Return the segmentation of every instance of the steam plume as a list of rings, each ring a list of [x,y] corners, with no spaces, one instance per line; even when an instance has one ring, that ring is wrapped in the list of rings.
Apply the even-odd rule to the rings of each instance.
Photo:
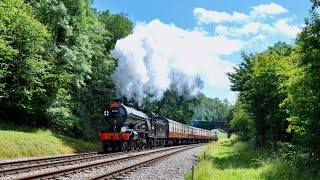
[[[212,54],[227,54],[239,49],[230,46],[222,50],[217,41],[227,42],[232,40],[222,39],[218,37],[210,37],[206,38],[201,32],[192,32],[183,30],[172,25],[167,25],[162,23],[158,20],[154,20],[147,24],[143,23],[138,23],[135,28],[133,33],[125,38],[117,41],[115,49],[111,52],[112,56],[119,59],[118,66],[112,75],[112,79],[116,82],[117,96],[125,96],[129,99],[134,99],[141,102],[144,97],[149,96],[154,100],[160,100],[166,90],[173,86],[180,95],[191,96],[196,95],[199,89],[203,88],[204,83],[210,83],[216,85],[227,79],[224,72],[225,68],[221,66],[221,62]],[[192,44],[193,40],[200,40],[202,46],[196,43]],[[212,78],[218,78],[218,80],[212,80]]]

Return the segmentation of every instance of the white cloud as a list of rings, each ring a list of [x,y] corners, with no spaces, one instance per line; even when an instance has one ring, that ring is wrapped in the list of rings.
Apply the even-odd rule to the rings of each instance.
[[[193,13],[195,17],[198,21],[198,23],[203,24],[217,23],[224,22],[239,22],[239,23],[247,21],[249,17],[248,16],[248,15],[242,13],[234,12],[231,14],[224,12],[213,11],[209,11],[205,9],[201,8],[195,8],[193,11]]]
[[[228,88],[228,79],[225,73],[230,71],[231,64],[220,59],[219,56],[231,54],[238,51],[243,47],[244,43],[238,40],[233,40],[220,36],[210,36],[198,31],[188,31],[172,25],[165,24],[158,20],[154,20],[148,23],[137,23],[132,34],[123,39],[117,41],[115,48],[112,52],[113,57],[119,58],[118,67],[113,75],[119,95],[125,95],[129,98],[133,97],[140,101],[146,94],[152,94],[156,99],[160,99],[164,92],[168,89],[170,85],[175,85],[178,89],[185,90],[187,84],[188,88],[192,88],[195,84],[198,76],[202,79],[206,85],[221,88]]]
[[[278,20],[270,25],[271,24],[263,24],[262,29],[263,31],[268,32],[275,34],[282,34],[291,37],[295,37],[300,31],[301,33],[301,28],[300,28],[296,25],[291,25],[287,23],[291,21],[288,19],[280,19]]]
[[[270,42],[264,42],[264,44],[272,44],[280,40],[283,40],[288,38],[291,39],[295,37],[301,30],[297,25],[293,24],[289,16],[285,17],[281,14],[289,11],[283,7],[279,5],[274,3],[269,4],[261,4],[257,6],[253,6],[251,11],[247,14],[243,14],[238,12],[233,12],[233,14],[229,14],[225,12],[209,11],[204,9],[198,8],[194,8],[194,14],[197,19],[200,25],[211,23],[216,23],[214,33],[224,37],[240,39],[248,43],[255,43],[262,40],[254,37],[264,37],[265,40]],[[277,41],[274,37],[278,37]],[[235,18],[237,17],[244,17],[242,18]],[[236,16],[240,14],[242,16]],[[234,20],[238,19],[238,21]]]
[[[221,23],[224,22],[240,23],[247,23],[251,22],[255,19],[263,18],[266,16],[274,15],[278,15],[282,13],[288,12],[288,10],[283,7],[279,5],[274,3],[269,3],[271,4],[261,4],[257,6],[253,6],[252,8],[253,10],[248,14],[246,14],[238,12],[233,11],[232,14],[225,12],[214,11],[203,9],[205,8],[194,8],[193,13],[199,24]]]
[[[245,37],[243,36],[261,35],[270,34],[268,35],[276,34],[280,34],[284,35],[288,37],[294,38],[301,30],[297,25],[292,25],[288,24],[288,19],[280,19],[275,22],[271,24],[255,22],[253,22],[246,24],[241,27],[235,26],[231,26],[217,25],[215,29],[215,33],[223,36],[236,38]]]
[[[288,11],[288,10],[279,5],[274,3],[269,3],[271,4],[260,4],[262,5],[252,7],[254,10],[254,12],[265,14],[271,14],[275,15],[276,14],[280,14]]]
[[[298,27],[293,25],[289,25],[287,19],[281,19],[277,21],[274,25],[275,29],[282,33],[287,34],[285,35],[293,36],[293,37],[297,35],[302,30]]]
[[[215,33],[226,36],[231,37],[237,37],[245,35],[253,35],[258,33],[259,29],[261,26],[261,24],[257,22],[251,22],[247,24],[246,24],[241,27],[237,28],[238,27],[230,27],[222,25],[217,25],[215,29]]]
[[[257,33],[259,28],[260,28],[261,24],[257,22],[251,22],[247,24],[242,27],[243,28],[238,29],[238,31],[237,32],[241,34],[255,34]]]
[[[258,35],[252,38],[253,41],[259,41],[266,40],[266,36],[264,35],[260,35],[262,34]]]

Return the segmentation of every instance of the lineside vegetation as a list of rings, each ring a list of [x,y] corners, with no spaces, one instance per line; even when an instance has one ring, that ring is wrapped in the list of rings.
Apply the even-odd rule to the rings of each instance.
[[[294,163],[298,160],[300,166],[309,167],[313,174],[320,174],[320,145],[319,141],[320,133],[320,70],[320,38],[319,34],[320,30],[320,17],[318,13],[320,1],[316,0],[312,0],[313,5],[310,11],[310,17],[305,19],[305,25],[296,38],[296,43],[292,45],[280,42],[262,52],[253,54],[247,54],[243,53],[243,61],[236,67],[234,72],[228,74],[231,82],[231,90],[239,93],[239,97],[233,109],[233,118],[231,122],[231,126],[240,130],[239,134],[242,140],[252,142],[256,148],[266,148],[280,153]]]
[[[217,179],[224,180],[235,180],[233,179],[242,180],[262,180],[285,179],[318,179],[318,175],[312,173],[308,167],[304,167],[300,165],[298,160],[292,161],[285,156],[285,154],[272,152],[268,149],[264,148],[256,148],[252,143],[240,141],[239,137],[233,136],[231,139],[221,138],[218,143],[214,142],[209,145],[198,155],[199,161],[198,165],[195,168],[194,179],[209,180]],[[190,171],[185,177],[185,179],[190,180],[192,179],[192,175]]]
[[[79,152],[85,150],[97,150],[101,148],[101,143],[90,143],[80,140],[75,139],[61,135],[53,133],[49,130],[44,130],[32,128],[21,126],[9,125],[5,123],[1,123],[0,128],[0,145],[0,159],[12,159],[22,157],[39,157],[55,155],[62,154],[67,154]]]

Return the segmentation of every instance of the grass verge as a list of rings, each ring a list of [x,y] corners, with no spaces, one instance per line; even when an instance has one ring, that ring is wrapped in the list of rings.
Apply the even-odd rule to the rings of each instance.
[[[265,149],[256,149],[248,143],[239,141],[234,135],[232,139],[220,138],[218,143],[214,142],[207,146],[202,153],[198,155],[200,161],[195,168],[194,179],[197,180],[235,180],[256,180],[261,179],[265,180],[284,179],[301,179],[306,180],[311,179],[319,179],[314,175],[310,174],[310,172],[301,170],[301,168],[294,166],[287,160],[285,160],[279,156]],[[188,180],[192,179],[192,175],[190,171],[184,178]]]
[[[22,157],[34,157],[64,154],[79,152],[85,150],[96,150],[101,148],[101,143],[90,143],[68,137],[59,135],[53,133],[49,130],[34,129],[23,127],[24,128],[19,127],[14,130],[10,130],[3,128],[5,126],[0,126],[0,159],[10,159]]]

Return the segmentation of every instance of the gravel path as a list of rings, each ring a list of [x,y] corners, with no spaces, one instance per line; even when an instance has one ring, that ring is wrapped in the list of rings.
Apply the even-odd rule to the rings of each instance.
[[[192,166],[197,164],[197,159],[196,155],[200,153],[204,147],[204,146],[200,147],[194,148],[193,149],[182,152],[172,156],[171,157],[160,161],[143,168],[127,174],[123,179],[144,180],[148,179],[149,180],[183,180],[186,173],[191,171]]]

